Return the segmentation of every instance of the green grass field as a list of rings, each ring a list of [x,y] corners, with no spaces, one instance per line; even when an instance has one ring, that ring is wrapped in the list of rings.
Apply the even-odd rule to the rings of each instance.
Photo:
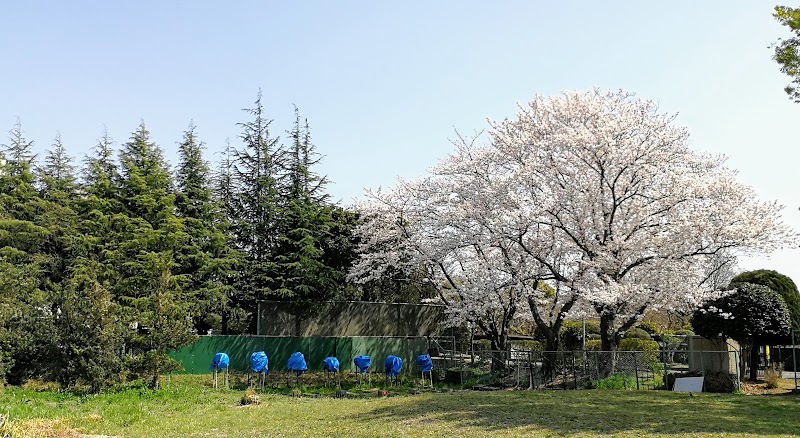
[[[261,394],[261,405],[239,406],[243,390],[216,390],[208,387],[206,380],[174,378],[170,387],[157,391],[135,387],[104,394],[87,396],[9,387],[0,395],[0,412],[13,418],[17,428],[29,428],[28,436],[76,437],[79,433],[131,437],[193,437],[340,436],[598,436],[792,436],[800,433],[800,397],[788,395],[764,396],[698,394],[694,396],[658,391],[520,391],[424,393],[417,395],[400,394],[384,398],[367,395],[358,398],[340,399],[325,397],[292,397],[276,394]]]

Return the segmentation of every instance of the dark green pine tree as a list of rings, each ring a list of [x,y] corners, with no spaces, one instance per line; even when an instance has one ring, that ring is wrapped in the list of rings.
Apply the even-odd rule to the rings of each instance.
[[[27,378],[41,373],[53,346],[52,309],[48,294],[43,288],[50,259],[45,251],[50,237],[50,230],[39,222],[41,218],[49,213],[48,203],[41,199],[35,187],[35,179],[30,167],[30,143],[22,134],[21,126],[18,121],[10,133],[10,141],[3,149],[5,157],[0,164],[0,379],[6,378],[13,383],[20,383]]]
[[[94,392],[119,381],[122,369],[121,353],[123,346],[123,325],[120,321],[120,305],[115,303],[103,277],[108,268],[99,261],[81,257],[75,260],[70,267],[69,276],[55,300],[59,311],[55,318],[56,353],[47,360],[53,365],[50,378],[65,387],[77,384],[88,385]]]
[[[325,192],[326,178],[315,173],[311,168],[321,160],[312,143],[307,120],[303,125],[296,107],[294,128],[288,132],[291,143],[287,156],[285,181],[287,186],[283,192],[283,211],[282,231],[276,256],[276,260],[279,274],[278,296],[296,301],[311,302],[328,300],[336,296],[340,272],[326,264],[322,244],[329,234],[332,220],[330,207],[326,204],[329,195]]]
[[[279,143],[279,138],[270,136],[270,125],[272,121],[265,116],[260,89],[253,109],[243,110],[252,116],[252,120],[238,124],[242,129],[241,139],[243,143],[243,149],[234,151],[233,175],[236,184],[235,203],[238,210],[233,212],[232,223],[236,247],[244,253],[246,260],[238,283],[240,303],[237,304],[248,314],[248,332],[253,333],[256,327],[255,314],[259,300],[271,297],[278,297],[276,291],[281,287],[277,276],[275,258],[281,228],[280,187],[279,182],[284,153]]]
[[[33,166],[36,156],[33,152],[33,141],[27,140],[22,129],[21,121],[18,117],[13,127],[9,132],[9,143],[2,148],[2,155],[7,163],[7,171],[13,174],[18,174],[23,172],[23,166],[29,171]]]
[[[178,216],[182,219],[187,239],[176,255],[178,278],[187,298],[192,304],[192,313],[198,333],[204,333],[211,329],[220,329],[223,315],[228,304],[228,298],[233,291],[232,283],[239,258],[237,252],[229,246],[227,231],[229,227],[222,204],[214,194],[209,167],[202,155],[203,145],[197,138],[194,125],[191,123],[179,145],[179,163],[176,174],[177,190],[176,205]]]
[[[114,157],[113,140],[104,132],[91,154],[84,160],[82,194],[76,204],[76,210],[80,219],[77,227],[78,231],[73,248],[74,259],[68,270],[68,276],[56,300],[59,310],[55,323],[57,330],[58,350],[52,361],[58,371],[52,379],[66,386],[80,383],[89,385],[95,391],[119,380],[122,363],[120,356],[123,346],[124,325],[122,308],[112,293],[119,279],[116,266],[122,233],[118,229],[128,224],[128,217],[122,214],[121,194],[119,184],[119,173]]]
[[[36,169],[40,196],[44,202],[43,214],[37,217],[38,222],[49,229],[49,238],[43,251],[49,256],[47,281],[46,288],[55,292],[62,287],[66,273],[75,256],[73,252],[78,240],[78,224],[79,218],[76,211],[78,196],[77,178],[75,174],[75,167],[71,158],[68,154],[59,133],[55,138],[51,149],[47,150],[44,159],[44,163]]]
[[[169,252],[150,252],[143,257],[144,267],[142,274],[150,291],[146,298],[135,300],[137,322],[142,326],[130,339],[130,344],[141,349],[143,353],[129,359],[128,367],[143,376],[150,376],[153,388],[159,389],[159,375],[180,369],[180,363],[168,356],[168,351],[179,349],[197,340],[192,319],[191,303],[183,299],[181,290],[176,277],[171,274],[176,267],[172,256]]]
[[[231,224],[235,223],[240,220],[239,213],[241,211],[234,173],[234,152],[228,140],[222,152],[218,167],[214,176],[214,193],[221,206],[223,215],[228,225],[225,230],[229,244],[235,245],[236,239],[235,229]],[[232,248],[233,253],[238,259],[237,267],[232,276],[228,277],[226,285],[235,287],[227,287],[226,304],[221,315],[221,328],[222,334],[229,334],[246,333],[250,322],[251,294],[239,287],[243,282],[243,276],[239,274],[245,269],[242,262],[244,258],[244,253],[238,249]]]
[[[131,347],[141,349],[148,360],[134,360],[134,369],[148,374],[168,371],[173,364],[166,355],[167,350],[181,347],[193,339],[194,333],[189,302],[178,284],[182,280],[172,275],[176,269],[175,255],[188,239],[181,219],[176,216],[175,198],[168,169],[161,150],[151,139],[143,121],[120,153],[121,172],[119,184],[123,213],[115,215],[114,223],[117,246],[114,256],[116,260],[115,269],[118,276],[113,292],[140,331],[129,339]],[[164,319],[159,316],[162,311],[169,313],[169,318]]]
[[[76,169],[72,158],[67,152],[59,132],[54,139],[51,149],[47,150],[44,159],[43,165],[38,168],[39,180],[41,187],[42,198],[66,205],[72,204],[77,194],[77,184]]]

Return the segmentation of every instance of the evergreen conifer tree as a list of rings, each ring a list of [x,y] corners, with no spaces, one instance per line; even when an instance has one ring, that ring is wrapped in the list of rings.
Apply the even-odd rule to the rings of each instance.
[[[255,332],[257,301],[274,296],[280,287],[275,260],[275,254],[279,239],[281,223],[280,190],[281,167],[283,163],[284,153],[277,137],[271,137],[270,130],[271,120],[267,118],[263,108],[261,92],[259,91],[254,108],[243,110],[252,116],[252,120],[238,124],[243,129],[240,137],[244,145],[243,149],[234,151],[235,163],[232,170],[236,186],[236,206],[238,210],[234,212],[232,223],[236,247],[244,253],[246,258],[239,284],[241,306],[248,314],[248,331]]]
[[[213,328],[220,328],[228,297],[232,290],[230,280],[234,275],[234,269],[238,260],[236,252],[228,244],[228,221],[224,214],[223,207],[214,194],[209,167],[202,156],[203,144],[198,141],[194,125],[191,123],[179,145],[179,163],[176,174],[177,190],[176,204],[178,216],[182,219],[187,239],[177,254],[178,272],[183,281],[181,285],[192,304],[195,325],[199,333],[204,333]]]

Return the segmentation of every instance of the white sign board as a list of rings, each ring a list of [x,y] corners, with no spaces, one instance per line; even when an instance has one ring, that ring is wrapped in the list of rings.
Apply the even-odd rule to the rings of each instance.
[[[675,381],[673,391],[678,392],[702,392],[704,377],[685,377],[683,378],[676,378]]]

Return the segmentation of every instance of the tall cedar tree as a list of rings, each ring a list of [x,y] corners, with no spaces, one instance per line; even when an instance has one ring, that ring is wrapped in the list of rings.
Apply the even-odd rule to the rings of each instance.
[[[211,329],[219,329],[224,311],[227,304],[227,297],[232,291],[230,279],[234,276],[237,259],[237,252],[228,246],[228,223],[221,204],[214,194],[208,164],[202,158],[203,144],[197,138],[194,125],[191,123],[179,145],[179,164],[176,174],[177,190],[176,205],[178,216],[182,219],[187,239],[176,255],[179,276],[183,279],[181,285],[192,304],[192,312],[197,333],[205,333]]]
[[[243,143],[243,149],[234,151],[235,161],[233,174],[236,185],[236,205],[238,209],[231,218],[236,247],[246,255],[246,262],[237,287],[241,294],[238,300],[248,315],[248,332],[253,333],[256,327],[256,319],[255,314],[259,300],[275,296],[279,287],[277,276],[277,266],[274,259],[279,239],[281,220],[279,182],[284,156],[278,137],[271,137],[270,132],[271,119],[266,119],[260,89],[253,109],[243,110],[252,116],[252,120],[238,125],[242,128],[241,139]]]
[[[237,245],[237,235],[233,226],[239,219],[240,208],[236,185],[234,169],[234,152],[229,140],[222,152],[214,180],[214,192],[222,207],[224,216],[227,220],[228,227],[227,231],[229,242],[232,246]],[[226,304],[221,315],[221,328],[222,334],[226,335],[246,332],[249,324],[249,312],[250,306],[247,292],[241,290],[240,286],[242,277],[241,272],[244,268],[241,262],[243,258],[243,252],[235,248],[231,248],[240,263],[237,270],[225,280],[227,286],[235,285],[236,287],[227,287]]]
[[[116,278],[114,262],[109,256],[116,247],[113,219],[122,209],[119,201],[118,170],[113,159],[112,141],[105,131],[90,156],[84,160],[83,183],[73,204],[75,212],[79,218],[71,247],[73,258],[54,296],[54,306],[58,308],[55,318],[57,352],[51,360],[54,372],[51,378],[66,387],[79,383],[87,385],[95,391],[118,381],[122,371],[121,354],[123,343],[123,325],[120,319],[120,307],[114,300],[110,290]],[[45,190],[53,192],[46,196],[59,199],[67,196],[57,196],[57,190],[71,188],[75,192],[75,178],[71,176],[73,165],[64,165],[65,152],[59,150],[58,141],[45,160],[43,168]],[[51,184],[47,178],[56,179]]]
[[[280,240],[276,257],[278,272],[278,296],[304,302],[328,300],[335,296],[342,273],[327,265],[322,246],[323,241],[327,240],[332,223],[331,209],[326,203],[328,196],[325,190],[327,179],[314,173],[311,167],[321,161],[310,138],[310,131],[307,120],[303,125],[296,107],[294,128],[288,134],[292,142],[287,155],[286,170],[288,187],[283,192],[282,206],[284,210]]]
[[[39,221],[42,216],[49,213],[47,203],[40,197],[35,188],[35,179],[30,167],[32,142],[26,141],[19,120],[10,132],[10,142],[2,148],[4,159],[0,165],[0,292],[0,374],[0,383],[4,377],[13,383],[21,383],[24,379],[42,371],[46,365],[52,336],[51,313],[47,294],[42,288],[49,262],[45,249],[50,238],[50,230]]]
[[[185,282],[183,278],[173,276],[172,271],[176,266],[174,254],[188,239],[181,220],[175,215],[175,195],[172,190],[170,176],[160,148],[150,140],[150,134],[142,122],[121,152],[120,186],[124,216],[118,225],[117,271],[121,274],[115,288],[116,296],[127,309],[132,320],[139,328],[139,332],[130,338],[130,345],[145,352],[131,364],[135,370],[152,375],[172,369],[172,364],[166,355],[166,351],[180,347],[193,340],[194,332],[191,322],[191,315],[187,297],[182,294],[179,284]],[[158,384],[157,378],[153,379],[154,386]],[[162,317],[162,313],[169,314],[168,318]]]

